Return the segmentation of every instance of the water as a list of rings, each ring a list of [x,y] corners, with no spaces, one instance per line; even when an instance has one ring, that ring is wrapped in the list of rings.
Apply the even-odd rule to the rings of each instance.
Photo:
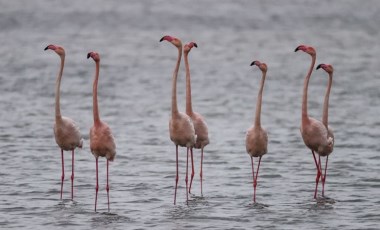
[[[178,229],[244,229],[259,228],[282,229],[378,229],[380,222],[379,136],[380,70],[378,63],[379,43],[380,4],[376,1],[180,1],[65,1],[61,3],[43,0],[25,1],[0,1],[0,91],[0,144],[1,148],[0,189],[0,226],[5,229]],[[159,43],[159,39],[166,34],[177,36],[185,42],[196,41],[200,47],[190,53],[194,109],[204,115],[208,124],[211,143],[205,149],[204,172],[204,197],[200,197],[199,168],[199,151],[195,152],[196,171],[191,199],[187,207],[184,185],[185,150],[180,148],[180,180],[176,207],[173,203],[175,168],[175,148],[169,138],[168,123],[170,112],[171,77],[177,52],[169,43]],[[303,53],[293,53],[298,44],[311,44],[317,49],[317,62],[334,64],[335,72],[330,104],[330,123],[335,132],[336,144],[330,161],[325,193],[331,200],[313,200],[315,168],[310,152],[303,144],[299,131],[303,80],[310,63],[310,57]],[[93,50],[101,54],[101,67],[99,87],[99,104],[102,118],[112,128],[117,144],[117,157],[110,166],[111,214],[107,213],[104,158],[100,160],[100,188],[97,214],[93,211],[95,179],[95,161],[89,150],[89,129],[92,124],[92,82],[95,69],[94,62],[86,59],[86,54]],[[77,151],[75,162],[75,202],[70,201],[71,154],[65,154],[66,173],[63,203],[59,199],[61,166],[60,153],[53,136],[54,110],[54,86],[60,60],[54,52],[42,50],[50,43],[62,45],[66,50],[66,63],[61,88],[61,109],[63,114],[76,120],[85,139],[84,148]],[[262,123],[269,133],[269,153],[263,157],[257,193],[257,205],[252,204],[252,188],[250,159],[245,151],[245,131],[252,124],[261,72],[249,65],[254,59],[268,63],[268,72],[263,101]],[[315,71],[311,79],[309,90],[309,114],[320,119],[327,78],[325,71]],[[185,75],[182,65],[178,83],[179,109],[184,111]]]

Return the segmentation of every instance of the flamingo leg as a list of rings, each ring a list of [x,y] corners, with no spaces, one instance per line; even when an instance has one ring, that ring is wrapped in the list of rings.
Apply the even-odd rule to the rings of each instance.
[[[324,176],[322,178],[322,195],[324,198],[324,191],[325,183],[327,175],[327,171],[328,159],[329,156],[326,157],[325,169]]]
[[[95,191],[96,189],[95,204],[95,213],[97,209],[97,203],[98,191],[99,187],[98,182],[98,159],[96,156],[96,184]]]
[[[252,169],[253,183],[253,188],[255,183],[254,168],[253,157],[251,157],[251,165]],[[253,200],[255,203],[255,193],[253,196]]]
[[[186,169],[186,176],[185,180],[186,184],[186,195],[187,201],[186,199],[187,206],[188,204],[188,167],[189,149],[191,148],[187,148],[187,154]]]
[[[191,159],[192,169],[191,178],[190,180],[189,193],[191,193],[191,189],[194,175],[194,168],[193,153],[193,148],[190,148]]]
[[[73,190],[74,184],[74,150],[72,150],[72,168],[71,183],[71,198],[73,202],[74,192],[74,188]]]
[[[200,174],[201,190],[201,196],[203,196],[203,145],[201,148],[201,161],[200,170]]]
[[[110,212],[110,208],[109,195],[109,161],[107,158],[107,183],[106,187],[108,202],[108,212]]]
[[[179,178],[178,174],[179,176],[178,169],[178,145],[176,145],[176,173],[175,184],[176,182],[175,186],[175,190],[174,201],[174,205],[176,204],[176,200],[177,188]]]
[[[61,149],[61,154],[62,164],[62,168],[61,183],[61,188],[60,199],[62,200],[63,187],[64,177],[65,177],[64,170],[64,160],[63,149]]]
[[[316,183],[314,197],[315,200],[317,197],[317,190],[319,181],[321,174],[322,174],[320,169],[320,165],[317,161],[315,156],[314,151],[312,151],[313,157],[316,165],[317,173],[316,180],[315,178]]]
[[[259,171],[259,169],[261,161],[261,155],[259,158],[259,161],[256,173],[256,177],[254,179],[254,202],[257,202],[255,201],[256,197],[256,190],[257,182]]]

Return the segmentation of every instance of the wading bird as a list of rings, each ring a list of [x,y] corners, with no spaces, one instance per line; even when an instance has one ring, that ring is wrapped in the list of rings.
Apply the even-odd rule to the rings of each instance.
[[[95,212],[97,208],[97,199],[99,186],[98,179],[98,157],[106,157],[107,161],[107,183],[106,187],[108,202],[108,212],[110,211],[109,194],[109,161],[113,161],[116,154],[116,147],[115,143],[114,138],[108,125],[104,122],[100,120],[98,105],[97,94],[98,83],[100,63],[100,57],[98,53],[94,52],[87,53],[87,58],[92,58],[95,62],[96,66],[96,70],[93,85],[93,112],[94,124],[90,130],[90,149],[96,160],[96,185],[95,208]]]
[[[324,191],[325,183],[327,175],[327,168],[329,155],[333,152],[333,149],[335,141],[333,131],[331,127],[329,127],[328,122],[328,117],[329,97],[332,85],[333,75],[333,69],[332,65],[326,64],[319,64],[316,69],[322,68],[324,70],[328,73],[329,79],[325,95],[324,103],[323,108],[323,113],[322,122],[328,130],[328,138],[332,138],[332,145],[329,145],[326,149],[325,147],[325,151],[320,154],[320,156],[326,156],[326,158],[324,174],[322,177],[322,196],[324,196]],[[321,168],[321,161],[319,156],[319,164]]]
[[[186,188],[187,204],[188,202],[188,159],[190,150],[194,145],[196,141],[196,137],[193,123],[190,117],[186,114],[178,111],[176,89],[178,73],[181,60],[182,52],[182,42],[177,38],[170,36],[165,36],[160,39],[160,42],[167,41],[174,45],[178,50],[178,55],[176,64],[173,75],[172,82],[172,97],[171,116],[169,124],[170,138],[176,147],[176,170],[174,204],[176,204],[176,198],[178,182],[179,178],[178,173],[178,146],[185,147],[187,148],[186,179],[185,177],[186,184]]]
[[[258,94],[256,108],[254,124],[248,129],[246,136],[246,149],[251,158],[252,173],[253,179],[253,189],[254,187],[253,201],[256,202],[256,189],[259,170],[260,165],[262,156],[266,154],[267,150],[268,138],[266,130],[262,128],[260,119],[261,113],[262,97],[264,85],[265,80],[267,71],[267,65],[258,61],[253,61],[250,66],[257,65],[262,72],[262,76],[260,89]],[[259,157],[259,160],[257,168],[256,174],[255,176],[254,170],[254,166],[253,157]]]
[[[304,45],[300,45],[295,49],[295,53],[300,50],[310,55],[312,59],[310,68],[305,78],[304,83],[303,89],[302,108],[302,118],[301,125],[300,129],[303,140],[305,144],[312,152],[315,163],[317,170],[316,183],[314,195],[314,198],[317,198],[317,191],[319,180],[322,174],[319,164],[316,159],[315,152],[320,155],[324,152],[326,148],[331,148],[333,142],[331,138],[328,138],[328,133],[327,129],[323,123],[313,118],[308,116],[307,107],[307,94],[309,81],[315,64],[316,58],[316,52],[313,47]]]
[[[74,151],[76,147],[82,148],[83,142],[79,129],[75,122],[71,119],[67,117],[62,116],[60,110],[60,87],[63,71],[65,59],[65,51],[63,47],[55,45],[49,45],[43,50],[47,50],[49,49],[55,51],[59,56],[61,60],[61,63],[57,79],[56,78],[55,95],[55,121],[54,130],[55,138],[56,142],[61,149],[62,170],[61,181],[61,188],[60,199],[62,200],[63,185],[64,177],[65,177],[64,170],[64,158],[63,151],[72,151],[72,160],[71,191],[71,198],[73,201],[74,195],[74,190],[73,192],[74,182]]]
[[[200,114],[193,111],[192,106],[191,83],[190,75],[190,71],[188,59],[188,55],[193,47],[198,47],[196,43],[191,42],[184,46],[184,57],[186,72],[186,113],[191,119],[194,125],[195,133],[197,137],[195,142],[194,148],[201,149],[200,177],[201,185],[201,194],[203,197],[203,155],[204,147],[209,144],[208,132],[208,128],[206,123],[204,119]],[[189,193],[191,193],[192,181],[193,181],[194,173],[193,150],[191,148],[191,156],[192,170],[190,184],[189,189]]]

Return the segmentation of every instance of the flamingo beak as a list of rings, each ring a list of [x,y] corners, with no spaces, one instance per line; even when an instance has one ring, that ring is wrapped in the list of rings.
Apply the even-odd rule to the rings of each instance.
[[[249,65],[251,66],[255,65],[257,62],[258,61],[254,61]]]
[[[317,70],[323,67],[324,64],[319,64],[316,69]]]
[[[87,54],[87,58],[88,60],[91,56],[91,52]]]
[[[161,42],[165,40],[169,41],[170,42],[174,39],[170,36],[166,35],[167,36],[163,36],[160,40],[160,42]]]
[[[298,46],[295,50],[294,52],[296,52],[301,49],[299,48],[302,46]]]
[[[195,42],[193,43],[194,47],[198,48],[198,46]]]

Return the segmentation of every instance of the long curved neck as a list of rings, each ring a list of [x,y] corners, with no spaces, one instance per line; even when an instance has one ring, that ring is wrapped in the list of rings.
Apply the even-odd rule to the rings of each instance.
[[[193,110],[192,109],[192,104],[191,89],[191,85],[190,72],[188,58],[188,52],[185,52],[184,55],[185,64],[186,74],[186,112],[188,115],[192,114]]]
[[[97,92],[98,83],[99,73],[99,61],[98,61],[94,63],[96,63],[96,70],[93,85],[93,110],[94,124],[100,124],[100,120],[98,107]]]
[[[263,72],[262,76],[260,89],[258,94],[256,108],[255,116],[255,120],[254,125],[255,123],[255,127],[259,127],[261,126],[261,122],[260,117],[261,119],[261,113],[262,97],[264,85],[265,80],[266,76],[266,72]]]
[[[178,73],[181,59],[182,53],[182,47],[181,45],[178,49],[178,56],[177,61],[173,75],[172,86],[172,116],[174,116],[178,114],[177,97],[176,89]]]
[[[61,80],[63,73],[64,64],[65,58],[64,56],[60,56],[61,58],[61,63],[59,72],[56,80],[55,97],[55,115],[56,119],[57,119],[61,118],[60,105],[60,88]]]
[[[307,108],[307,98],[308,86],[311,74],[313,70],[315,64],[316,56],[317,55],[312,55],[312,60],[310,68],[306,77],[305,76],[303,91],[302,111],[302,120],[303,122],[309,119],[308,117]]]
[[[325,96],[323,108],[323,114],[322,121],[324,125],[328,128],[328,115],[329,99],[330,92],[332,84],[332,73],[329,73],[329,80]]]

